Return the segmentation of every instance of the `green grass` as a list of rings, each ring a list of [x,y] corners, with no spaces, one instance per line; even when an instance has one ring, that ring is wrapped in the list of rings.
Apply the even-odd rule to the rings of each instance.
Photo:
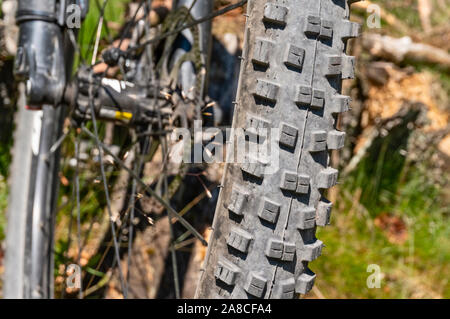
[[[372,0],[373,3],[378,4],[386,11],[394,15],[397,19],[402,21],[402,23],[406,24],[412,30],[421,28],[420,18],[419,17],[417,7],[417,1],[413,0]]]
[[[394,26],[390,26],[381,16],[381,26],[383,33],[387,33],[396,36],[401,36],[408,35],[413,36],[423,31],[418,10],[417,1],[415,0],[371,0],[372,3],[377,4],[387,13],[392,15],[403,25],[408,28],[405,30],[400,30]],[[436,0],[432,0],[433,8],[430,15],[431,27],[443,27],[447,25],[448,17],[450,14],[450,4],[444,2],[444,6],[443,8],[438,4]],[[366,20],[372,13],[366,13],[359,10],[354,10],[353,15]],[[363,28],[367,27],[365,23],[363,23]]]
[[[90,6],[89,11],[81,27],[78,37],[78,42],[80,47],[81,53],[86,60],[90,63],[92,56],[92,49],[94,44],[100,16],[100,11],[103,1],[99,0],[94,1],[90,1]],[[129,0],[123,0],[115,1],[109,1],[105,8],[103,28],[102,27],[101,38],[107,44],[111,44],[117,34],[117,30],[114,30],[109,27],[107,22],[113,22],[122,25],[125,21],[126,6]]]
[[[383,143],[390,146],[386,153],[381,145],[381,151],[374,152],[362,161],[357,170],[346,179],[340,189],[334,207],[331,227],[318,229],[318,236],[326,245],[321,258],[310,264],[311,269],[318,274],[317,287],[326,298],[417,298],[450,297],[450,286],[448,282],[450,275],[450,228],[449,218],[450,211],[442,197],[442,188],[427,176],[425,163],[407,165],[395,156],[396,150],[389,144]],[[406,223],[408,236],[406,241],[400,244],[390,242],[386,232],[376,226],[374,221],[381,213],[387,213],[398,217]],[[366,284],[367,277],[371,274],[366,271],[369,264],[376,264],[380,266],[383,277],[380,288],[369,289]]]

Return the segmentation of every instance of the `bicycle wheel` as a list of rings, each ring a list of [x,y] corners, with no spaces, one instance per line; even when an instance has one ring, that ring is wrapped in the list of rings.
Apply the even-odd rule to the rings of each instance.
[[[267,128],[279,128],[279,134],[275,138],[275,147],[279,154],[279,169],[275,172],[264,174],[268,166],[257,151],[249,155],[254,157],[255,162],[231,163],[236,149],[229,150],[222,183],[203,271],[196,294],[197,298],[293,298],[299,294],[305,294],[311,289],[316,276],[308,267],[308,263],[320,256],[323,244],[315,235],[316,226],[324,226],[329,223],[331,203],[324,198],[324,191],[336,184],[337,170],[329,166],[329,151],[342,148],[345,134],[336,129],[336,116],[348,109],[349,97],[341,95],[341,81],[353,75],[354,58],[344,54],[348,38],[356,37],[359,31],[359,25],[349,21],[349,4],[356,1],[338,0],[289,0],[283,1],[249,0],[247,6],[247,18],[238,92],[232,127],[258,136],[256,144],[267,139],[263,132]]]
[[[62,163],[69,167],[72,158],[75,163],[70,171],[74,181],[66,251],[64,253],[66,271],[68,263],[80,264],[81,254],[90,235],[95,218],[90,221],[89,227],[83,234],[80,225],[83,218],[81,204],[82,186],[99,184],[103,187],[104,199],[97,200],[99,208],[108,212],[109,229],[104,232],[104,244],[99,245],[103,255],[96,266],[89,265],[95,275],[78,280],[78,284],[85,284],[89,291],[83,291],[81,287],[76,287],[79,298],[91,293],[100,279],[109,276],[106,272],[102,278],[99,274],[102,264],[112,251],[114,261],[110,263],[109,268],[118,270],[122,295],[127,298],[128,287],[127,274],[122,271],[122,255],[127,254],[129,267],[135,219],[135,203],[138,199],[137,192],[154,197],[168,207],[170,217],[176,214],[166,202],[165,197],[168,192],[166,172],[160,174],[155,190],[140,179],[144,161],[151,160],[155,146],[162,145],[163,153],[168,151],[164,136],[167,124],[167,114],[181,104],[181,111],[186,107],[199,108],[204,89],[206,72],[198,73],[207,66],[198,61],[199,56],[204,63],[211,27],[204,23],[205,29],[195,25],[184,32],[188,38],[188,47],[196,48],[195,55],[196,61],[190,62],[189,51],[186,47],[179,48],[173,41],[179,40],[180,32],[173,32],[171,40],[161,41],[158,45],[166,47],[168,55],[154,57],[155,48],[144,42],[150,38],[151,1],[140,1],[130,20],[126,22],[115,47],[106,45],[102,58],[105,69],[93,72],[100,63],[94,63],[100,47],[101,31],[105,27],[108,40],[113,40],[106,27],[107,23],[104,15],[108,0],[104,0],[102,5],[95,30],[88,30],[92,36],[88,45],[93,56],[91,65],[84,65],[86,58],[68,30],[65,39],[81,62],[76,78],[65,90],[65,103],[71,105],[69,126],[65,120],[68,112],[66,105],[53,106],[44,104],[41,111],[25,110],[25,101],[21,100],[16,117],[17,124],[15,133],[10,182],[11,188],[8,211],[8,222],[6,246],[4,293],[5,298],[50,298],[54,296],[54,252],[55,222],[58,204],[64,205],[58,195],[60,156],[60,146],[72,138],[74,151],[65,151]],[[212,8],[210,4],[202,6],[200,1],[181,1],[172,16],[173,20],[162,26],[170,31],[183,24],[194,15],[206,15]],[[82,133],[95,153],[85,154],[90,166],[100,170],[100,178],[94,173],[80,184],[79,168],[83,165],[80,153]],[[171,85],[175,82],[172,94],[159,94],[163,86],[156,77],[164,73],[161,69],[171,74],[179,59],[183,59],[179,79],[172,79]],[[105,133],[96,120],[110,120],[121,128],[120,145],[111,145],[114,141],[105,142]],[[110,189],[117,182],[123,182],[122,189],[126,190],[126,200],[120,200],[117,215],[113,212]],[[74,217],[77,219],[77,255],[69,258],[66,253],[70,250]],[[179,90],[189,92],[190,98],[179,98],[177,105],[166,96],[180,94]],[[107,79],[108,71],[113,68],[117,69],[123,80]],[[186,124],[186,116],[182,111],[177,113],[181,120],[174,119],[173,124],[181,125]],[[131,49],[140,46],[139,52],[122,50],[121,44],[127,40]],[[178,220],[196,236],[201,237],[184,219],[178,216]],[[111,57],[119,51],[124,55],[112,62]],[[134,104],[132,112],[125,108],[128,103]],[[71,63],[72,55],[66,52],[65,58]],[[107,164],[104,159],[107,155],[112,163]],[[162,65],[155,65],[158,59],[163,60]],[[121,161],[130,154],[131,160]],[[184,86],[196,85],[195,90]],[[61,136],[63,125],[67,132]],[[111,151],[112,146],[118,148],[117,152]],[[71,213],[76,206],[76,217]],[[124,240],[129,241],[124,249]],[[119,175],[126,173],[122,180]],[[69,130],[71,125],[76,130]]]

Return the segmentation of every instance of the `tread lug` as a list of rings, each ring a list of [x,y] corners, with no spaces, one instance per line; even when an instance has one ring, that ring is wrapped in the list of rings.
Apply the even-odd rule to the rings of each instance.
[[[227,245],[228,245],[244,253],[246,253],[248,250],[250,243],[253,238],[251,234],[244,230],[240,228],[236,227],[232,228],[228,236],[227,241]]]
[[[349,105],[352,99],[348,96],[343,95],[339,94],[337,94],[333,96],[331,105],[330,106],[330,112],[333,113],[340,113],[347,112],[349,109]]]
[[[316,210],[312,207],[307,207],[299,211],[299,221],[297,225],[297,228],[302,230],[314,228],[316,221]]]
[[[239,189],[235,187],[233,187],[230,197],[229,203],[227,207],[227,209],[240,216],[243,216],[246,203],[248,199],[248,194],[243,192]]]
[[[253,55],[252,60],[255,64],[256,63],[266,66],[270,66],[269,65],[270,56],[272,55],[275,44],[274,42],[264,38],[257,37],[255,43]]]
[[[284,247],[283,254],[281,258],[281,260],[286,261],[293,261],[295,255],[296,249],[295,243],[289,242],[284,242]]]
[[[297,177],[297,186],[295,192],[299,194],[307,194],[309,190],[310,178],[308,175],[300,174]]]
[[[333,37],[333,22],[328,20],[323,20],[322,18],[321,22],[321,26],[320,31],[319,38],[330,39]]]
[[[313,94],[311,103],[311,107],[316,108],[323,108],[325,101],[325,92],[321,90],[317,89],[313,89]]]
[[[317,16],[309,16],[306,18],[305,33],[305,34],[310,35],[316,35],[320,34],[321,28],[321,18]]]
[[[262,137],[267,137],[270,127],[270,122],[259,117],[249,114],[247,116],[247,121],[246,126],[247,124],[246,133],[249,134],[254,135]]]
[[[288,171],[284,171],[282,175],[282,181],[280,187],[281,189],[291,191],[295,191],[297,186],[297,176],[296,172]]]
[[[283,241],[280,239],[270,238],[267,243],[265,253],[266,256],[271,258],[280,259],[283,255]]]
[[[296,248],[295,243],[288,242],[282,241],[284,240],[274,238],[270,238],[267,243],[265,253],[266,256],[271,258],[278,259],[285,261],[291,261],[294,259]]]
[[[277,221],[280,209],[280,205],[270,200],[265,198],[261,208],[258,214],[258,216],[262,219],[268,221],[266,222],[274,223]]]
[[[330,222],[331,213],[332,207],[332,203],[330,202],[320,201],[318,204],[317,208],[316,219],[316,224],[319,226],[325,226],[329,224]]]
[[[355,65],[356,61],[354,56],[351,56],[343,55],[342,60],[342,76],[341,74],[342,79],[353,79],[355,76]]]
[[[276,102],[278,93],[280,88],[278,84],[273,82],[261,79],[257,79],[256,89],[255,96],[262,98],[271,102]]]
[[[256,159],[250,157],[246,157],[244,161],[245,162],[241,164],[241,170],[250,175],[255,177],[261,180],[264,176],[265,164],[262,163]]]
[[[299,47],[292,44],[289,44],[286,50],[285,56],[283,62],[288,66],[298,69],[302,69],[304,61],[305,54],[305,50]]]
[[[282,122],[281,126],[281,130],[280,134],[279,143],[285,146],[292,148],[294,148],[296,145],[298,133],[298,129],[292,126]]]
[[[327,132],[323,130],[319,130],[317,131],[313,131],[311,134],[311,140],[309,148],[310,153],[311,152],[317,152],[326,150],[327,144]]]
[[[294,277],[280,281],[278,284],[277,283],[274,287],[272,298],[279,299],[292,299],[294,296],[296,283]]]
[[[328,149],[335,150],[337,150],[343,148],[345,143],[345,139],[346,133],[340,131],[334,130],[330,132],[329,131],[327,138],[327,145]]]
[[[330,55],[326,57],[327,62],[324,67],[325,67],[324,74],[329,77],[330,76],[334,76],[341,75],[342,71],[342,59],[340,55]]]
[[[355,38],[359,36],[361,32],[361,24],[354,22],[344,20],[341,26],[341,37],[344,41],[351,38]]]
[[[312,88],[308,86],[299,86],[297,90],[297,92],[295,102],[296,103],[300,105],[310,105],[312,100]]]
[[[317,177],[317,187],[322,189],[326,189],[330,188],[335,185],[336,185],[337,181],[338,174],[338,170],[334,169],[335,168],[328,167],[320,172]]]
[[[282,26],[286,25],[287,16],[289,11],[287,7],[280,5],[276,3],[266,3],[265,7],[264,8],[264,21],[265,21],[277,24]]]
[[[309,244],[305,244],[301,250],[300,251],[300,257],[302,261],[306,261],[310,262],[316,259],[321,255],[323,245],[323,241],[317,240],[313,243]]]
[[[215,278],[216,278],[229,285],[234,285],[238,276],[240,272],[240,268],[231,262],[224,258],[219,259],[219,260],[214,273]]]
[[[311,290],[314,284],[316,276],[315,274],[311,274],[303,273],[298,277],[296,282],[295,289],[296,292],[301,294],[305,294]]]
[[[248,275],[246,283],[244,287],[245,291],[250,294],[254,296],[259,298],[262,297],[265,288],[268,280],[261,275],[255,272],[250,272],[250,274]]]

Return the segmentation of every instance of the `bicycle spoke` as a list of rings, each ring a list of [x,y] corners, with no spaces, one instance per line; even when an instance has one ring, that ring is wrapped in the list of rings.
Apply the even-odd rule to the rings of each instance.
[[[136,25],[136,18],[143,5],[146,13],[139,19],[144,19],[145,42],[136,46],[144,48],[145,61],[144,66],[144,73],[147,77],[147,90],[154,90],[153,94],[147,91],[147,96],[153,96],[153,101],[157,114],[157,125],[149,126],[145,132],[141,131],[136,132],[131,143],[127,143],[130,151],[135,151],[134,168],[127,167],[125,163],[108,148],[107,144],[100,140],[93,100],[94,85],[92,67],[101,62],[100,51],[100,44],[104,27],[108,39],[112,41],[111,35],[105,16],[105,11],[109,0],[94,0],[100,13],[96,28],[93,32],[88,51],[92,53],[89,69],[88,91],[88,101],[90,114],[93,127],[92,131],[88,130],[83,122],[80,127],[94,142],[97,148],[102,182],[105,194],[106,207],[109,219],[111,238],[101,260],[95,268],[100,268],[110,247],[114,249],[114,258],[110,269],[115,269],[116,263],[123,297],[127,299],[130,287],[130,270],[133,252],[134,220],[137,213],[148,216],[135,207],[137,190],[138,186],[145,190],[146,195],[155,198],[168,212],[171,243],[169,247],[173,266],[174,289],[176,298],[180,298],[180,288],[176,250],[177,248],[173,225],[178,220],[187,230],[186,234],[191,234],[206,246],[208,242],[185,219],[172,208],[168,202],[168,177],[167,172],[168,150],[168,142],[166,138],[166,133],[172,131],[166,129],[162,123],[162,117],[158,106],[159,84],[153,59],[153,43],[158,41],[150,37],[149,17],[152,6],[152,0],[144,0],[140,1],[131,18],[120,35],[118,47],[119,50],[130,29]],[[76,236],[77,248],[76,263],[80,265],[83,251],[88,243],[90,234],[96,219],[97,215],[92,218],[88,229],[83,232],[82,227],[81,208],[82,202],[80,191],[82,186],[80,182],[80,151],[80,142],[81,134],[78,133],[75,144],[76,164],[74,174],[74,180],[73,195],[76,206],[72,205],[69,224],[68,245],[72,245],[73,238],[72,231],[74,231],[72,221],[76,221]],[[130,175],[132,183],[127,208],[116,225],[112,209],[112,200],[108,186],[107,176],[111,177],[110,166],[106,167],[103,152],[111,156],[118,167],[113,166],[112,169],[123,169]],[[144,183],[140,176],[144,164],[144,160],[141,154],[145,154],[153,138],[159,139],[163,158],[162,169],[158,182],[162,187],[156,191],[150,186]],[[123,241],[121,234],[125,226],[128,220],[127,266],[126,275],[122,269],[120,251]],[[82,64],[86,63],[79,46],[75,39],[75,34],[70,29],[69,38],[79,56]],[[49,155],[53,153],[62,145],[69,133],[65,132],[50,148]],[[180,22],[183,29],[191,27],[186,21],[198,0],[194,0],[188,9],[185,18]],[[86,287],[79,287],[77,298],[81,298],[92,291],[91,280]],[[105,77],[110,67],[109,64],[101,73]],[[215,13],[226,12],[231,10],[229,7]],[[202,20],[196,20],[193,25],[204,22]],[[126,150],[125,146],[118,144],[122,151]],[[171,34],[163,34],[161,40]],[[213,15],[201,19],[210,19]],[[76,217],[72,212],[76,208]],[[172,33],[179,33],[179,28]]]
[[[171,254],[172,263],[173,269],[174,282],[175,292],[176,299],[180,299],[180,293],[179,284],[178,271],[176,253],[176,249],[175,251],[173,243],[174,239],[174,235],[173,226],[169,219],[169,227],[171,239],[171,243],[169,247]]]
[[[69,132],[68,130],[67,132],[66,132],[58,138],[58,140],[50,147],[49,151],[46,156],[50,156],[52,154],[59,148],[66,138],[68,136]]]
[[[98,49],[98,46],[99,38],[101,34],[101,29],[103,25],[103,21],[104,13],[108,0],[104,0],[101,8],[99,18],[97,24],[97,29],[93,32],[90,40],[89,43],[88,51],[86,52],[91,52],[94,38],[95,40],[95,46],[96,44]],[[95,66],[95,60],[91,60],[91,68],[94,64]],[[100,35],[99,32],[99,27],[100,29]],[[93,56],[94,58],[94,53]]]
[[[170,218],[168,215],[169,221],[169,230],[171,243],[169,247],[170,251],[173,270],[174,284],[175,295],[176,299],[180,299],[180,294],[178,273],[176,253],[173,247],[174,235],[173,226]],[[160,177],[160,181],[163,180],[163,189],[160,195],[167,201],[167,193],[168,189],[167,176],[167,165],[166,167],[167,159],[167,141],[164,134],[159,137],[162,152],[163,164],[162,173]],[[155,76],[153,60],[153,48],[151,44],[145,47],[145,51],[147,62],[147,73],[151,80],[146,82],[149,83],[154,87],[154,96],[157,96],[159,84],[156,80]],[[156,110],[157,108],[158,128],[159,130],[163,130],[161,115],[157,106],[157,99],[153,98],[153,104]],[[152,0],[147,0],[145,8],[145,19],[148,20],[148,15],[151,9]],[[150,37],[150,32],[148,24],[146,22],[145,27],[146,38]]]
[[[103,252],[103,253],[99,262],[98,262],[95,270],[99,270],[103,264],[108,253],[111,248],[113,243],[112,239],[108,242],[107,246]],[[123,222],[127,219],[130,208],[130,206],[122,217],[121,216],[121,220],[120,226],[117,226],[117,228],[116,232],[119,233],[123,230],[122,226],[126,224]],[[92,291],[91,284],[93,280],[94,277],[91,277],[86,287],[84,297],[91,293]],[[117,260],[115,258],[109,269],[113,269],[116,265]],[[120,247],[122,243],[122,242],[121,238],[119,238],[118,243]],[[136,202],[139,198],[134,201]]]
[[[233,4],[221,9],[214,12],[202,18],[193,21],[193,22],[185,24],[171,31],[165,33],[161,35],[155,37],[135,46],[129,48],[122,52],[126,54],[130,54],[143,48],[148,45],[156,43],[166,38],[177,34],[186,29],[188,29],[202,23],[213,19],[245,5],[249,0],[242,0],[237,3]],[[100,63],[105,62],[101,59],[90,66],[90,70],[94,66]]]
[[[118,48],[120,49],[122,44],[124,40],[126,35],[132,26],[134,26],[136,22],[136,17],[139,11],[144,3],[145,0],[141,0],[133,15],[131,22],[127,24],[120,37],[117,47]],[[107,65],[106,69],[102,72],[102,76],[105,76],[108,72],[111,66],[109,65]]]
[[[96,117],[93,102],[93,84],[90,84],[88,90],[89,105],[91,118],[93,125],[95,140],[99,154],[100,167],[104,190],[111,232],[114,248],[115,259],[117,260],[117,266],[122,293],[125,299],[127,298],[127,294],[120,260],[120,253],[114,224],[114,220],[111,208],[111,204],[103,159],[102,150],[100,143],[101,143],[99,138]],[[91,62],[91,67],[95,63],[98,50],[101,33],[103,27],[105,10],[108,0],[104,0],[102,6],[95,41],[93,54]],[[89,71],[89,82],[92,83],[93,72]]]
[[[101,7],[99,0],[95,0],[95,3],[97,7],[98,10],[102,12],[102,16],[103,22],[107,37],[108,37],[108,42],[110,42],[111,44],[112,40],[111,33],[109,29],[107,20],[104,17],[104,11],[106,8],[106,4],[104,4],[104,10],[103,7],[103,3]]]
[[[107,205],[107,209],[110,221],[111,234],[113,238],[115,255],[117,262],[122,291],[125,299],[126,297],[125,285],[124,281],[123,274],[120,262],[120,254],[114,225],[113,216],[111,209],[111,205],[106,177],[103,160],[102,151],[99,138],[95,112],[93,102],[93,85],[89,84],[88,95],[91,118],[93,124],[95,140],[99,154],[100,167],[103,183]],[[108,0],[104,0],[102,9],[102,13],[99,19],[99,24],[97,29],[97,33],[91,65],[95,63],[97,51],[98,49],[103,21],[103,17],[105,8]],[[90,71],[89,76],[89,82],[93,83],[92,78],[92,71]]]
[[[128,237],[127,260],[126,288],[126,290],[128,295],[129,289],[130,271],[132,254],[132,250],[134,231],[134,224],[136,199],[136,195],[137,183],[135,179],[132,179],[132,184],[131,193],[129,199],[128,209],[125,213],[124,220],[128,213]],[[150,139],[146,136],[142,149],[138,150],[141,152],[136,152],[136,149],[138,149],[138,144],[134,148],[135,156],[134,171],[136,175],[139,175],[141,172],[143,164],[142,156],[147,153],[148,148],[150,143]]]
[[[79,175],[79,165],[80,139],[80,135],[78,134],[75,145],[76,162],[75,173],[75,182],[76,196],[77,218],[76,220],[77,224],[77,242],[78,248],[77,263],[80,267],[81,252],[82,250],[81,239],[81,219],[80,198]],[[78,294],[79,299],[82,299],[83,294],[82,283],[80,279],[80,285],[79,289]]]
[[[71,43],[73,47],[79,58],[82,65],[86,64],[86,62],[82,54],[81,48],[80,47],[76,40],[77,38],[73,29],[67,29],[68,36]]]
[[[73,205],[75,197],[76,197],[75,193],[75,189],[73,186],[72,188],[71,200],[72,204],[70,209],[69,218],[68,230],[67,241],[67,250],[63,253],[65,258],[65,262],[63,276],[63,288],[61,293],[61,297],[64,298],[65,296],[65,283],[67,276],[68,258],[69,260],[68,252],[69,254],[71,244],[73,216],[74,205]]]
[[[101,15],[99,19],[99,22],[97,28],[96,37],[93,54],[91,60],[91,65],[93,65],[95,63],[97,55],[97,53],[99,45],[100,37],[103,25],[103,15]]]
[[[157,105],[157,93],[159,90],[159,84],[156,79],[154,70],[153,57],[153,48],[151,44],[145,47],[148,65],[147,63],[150,78],[150,82],[153,86],[154,90],[154,96],[153,103],[156,110],[157,108],[158,128],[159,130],[163,130],[161,114]],[[171,223],[171,219],[168,215],[170,238],[171,243],[169,247],[172,261],[175,295],[176,299],[180,299],[180,293],[176,252],[174,248],[173,249],[174,235],[173,224]],[[164,185],[162,194],[164,199],[167,200],[168,185],[167,176],[167,142],[166,135],[161,135],[159,138],[161,147],[163,162],[162,176],[163,184]],[[146,15],[148,15],[151,9],[152,0],[147,0]],[[147,23],[145,25],[145,29],[147,37],[150,37],[150,31]],[[197,0],[195,0],[189,10],[191,10]]]
[[[95,118],[95,113],[93,104],[90,99],[90,104],[92,120],[94,128],[95,138],[97,144],[97,148],[99,152],[100,166],[101,173],[105,192],[105,196],[107,204],[107,210],[109,215],[111,230],[111,235],[113,239],[114,244],[115,256],[117,263],[119,274],[121,284],[122,292],[125,293],[124,298],[127,298],[125,290],[125,285],[124,281],[123,274],[120,262],[120,254],[114,225],[113,216],[111,209],[111,205],[106,177],[103,160],[101,147],[98,135],[97,126]],[[92,89],[90,89],[90,90],[92,94]]]
[[[123,230],[125,225],[126,225],[125,221],[129,218],[130,211],[132,206],[135,210],[134,204],[141,198],[134,195],[129,198],[130,200],[129,205],[125,213],[120,216],[120,222],[117,228],[116,233],[120,234]],[[110,240],[107,245],[102,255],[101,260],[97,263],[96,270],[99,270],[102,266],[106,256],[112,246],[112,240]],[[91,277],[86,287],[86,292],[85,296],[92,292],[91,284],[94,278],[95,277]],[[116,264],[116,260],[115,258],[110,266],[110,269],[114,269]],[[118,242],[119,247],[123,246],[122,245],[122,237],[119,237]],[[132,154],[126,157],[129,158],[136,158]],[[125,282],[128,284],[128,273],[127,273]],[[138,210],[136,211],[146,217],[145,214]],[[88,233],[91,230],[93,223],[91,223]],[[131,231],[131,240],[133,237],[133,231]],[[136,143],[133,143],[134,147],[137,147]],[[117,191],[121,189],[121,187],[115,189]],[[134,227],[134,223],[131,227],[132,228]],[[126,288],[127,294],[128,296],[128,291]],[[134,152],[134,149],[130,151]],[[142,166],[142,160],[141,162],[141,168]],[[133,182],[137,182],[134,180],[133,178]],[[122,188],[123,190],[128,188]],[[87,240],[85,237],[85,243]],[[128,266],[129,261],[127,261]]]
[[[115,161],[124,169],[128,171],[133,178],[136,179],[137,183],[141,185],[146,192],[151,196],[155,198],[161,205],[167,209],[168,213],[172,215],[173,218],[175,218],[188,230],[198,239],[199,239],[204,246],[207,246],[207,242],[199,232],[194,228],[181,216],[160,196],[148,185],[138,176],[130,169],[105,145],[103,143],[99,142],[100,147],[107,153],[112,156]],[[95,135],[84,126],[82,126],[82,129],[90,138],[95,139]]]
[[[228,6],[222,9],[216,11],[202,18],[195,20],[192,22],[181,26],[171,31],[165,33],[161,35],[148,40],[141,44],[140,44],[135,47],[127,49],[125,53],[130,53],[138,50],[146,46],[160,41],[170,36],[177,34],[186,29],[192,28],[197,25],[215,18],[228,12],[243,6],[249,1],[247,0],[243,0],[239,2]]]
[[[130,271],[131,263],[132,249],[134,226],[135,200],[136,188],[137,184],[135,178],[132,181],[132,187],[130,196],[129,207],[130,211],[128,221],[129,219],[128,238],[127,263],[126,284],[126,291],[128,295],[129,289]],[[139,158],[138,163],[135,169],[136,174],[138,174],[140,170],[141,162]]]

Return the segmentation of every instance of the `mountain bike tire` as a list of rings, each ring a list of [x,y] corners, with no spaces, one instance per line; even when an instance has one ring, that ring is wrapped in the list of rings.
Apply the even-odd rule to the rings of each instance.
[[[249,0],[247,6],[247,17],[239,83],[233,119],[233,128],[280,128],[277,143],[279,150],[279,170],[272,174],[264,174],[263,163],[250,164],[226,163],[208,248],[195,298],[294,298],[307,293],[313,286],[316,276],[309,268],[308,263],[320,256],[324,245],[315,235],[317,226],[326,226],[329,222],[332,204],[324,197],[324,191],[336,184],[338,171],[329,166],[329,152],[343,147],[345,133],[336,129],[337,115],[348,110],[350,98],[341,94],[342,79],[352,78],[354,73],[354,58],[345,54],[347,40],[359,35],[360,25],[349,21],[350,4],[357,1],[337,0]]]

